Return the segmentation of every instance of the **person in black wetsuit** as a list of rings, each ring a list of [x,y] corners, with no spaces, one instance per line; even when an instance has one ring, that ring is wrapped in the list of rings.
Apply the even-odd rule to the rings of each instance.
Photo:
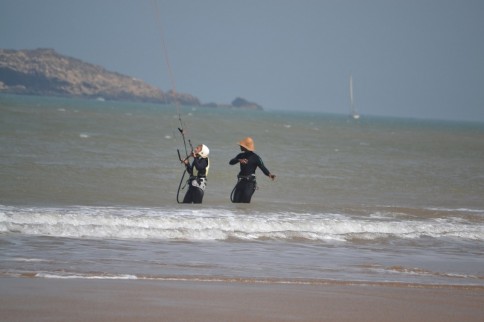
[[[192,164],[189,163],[188,158],[183,161],[190,176],[188,183],[189,188],[188,189],[183,200],[183,203],[202,203],[203,198],[206,185],[206,178],[208,174],[209,166],[209,150],[207,146],[202,144],[197,146],[194,150],[191,155],[194,158]]]
[[[276,176],[269,171],[265,166],[262,160],[255,152],[254,142],[252,138],[247,137],[238,143],[242,152],[240,153],[234,158],[229,161],[230,166],[240,163],[240,171],[238,175],[238,181],[231,194],[231,201],[235,203],[251,203],[251,198],[257,187],[255,172],[258,166],[262,171],[262,172],[272,180],[274,180]]]

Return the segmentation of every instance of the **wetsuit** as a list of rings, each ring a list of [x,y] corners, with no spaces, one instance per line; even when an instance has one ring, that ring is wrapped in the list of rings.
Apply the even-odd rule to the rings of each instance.
[[[183,200],[183,203],[202,203],[204,192],[206,185],[206,176],[208,171],[209,163],[209,158],[195,157],[191,165],[190,164],[186,165],[186,169],[190,176],[188,183],[189,188],[188,189]]]
[[[238,181],[234,189],[233,194],[232,202],[237,203],[250,203],[252,195],[255,191],[257,186],[255,174],[257,167],[259,167],[265,175],[269,176],[270,172],[265,166],[261,158],[255,153],[251,151],[247,151],[239,154],[234,158],[229,161],[229,165],[234,165],[239,162],[239,159],[246,159],[248,160],[247,164],[240,164],[240,171],[238,175]]]

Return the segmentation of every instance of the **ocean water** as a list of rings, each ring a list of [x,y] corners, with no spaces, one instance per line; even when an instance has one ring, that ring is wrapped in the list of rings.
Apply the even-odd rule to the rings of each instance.
[[[0,95],[0,277],[12,276],[46,278],[186,280],[285,283],[395,284],[424,287],[448,286],[484,288],[484,123],[434,121],[363,116],[357,123],[343,115],[297,112],[228,110],[26,96]],[[176,202],[177,188],[183,173],[176,150],[186,153],[178,129],[180,117],[190,143],[209,145],[211,166],[203,205],[183,205]],[[258,170],[258,188],[250,205],[232,204],[229,199],[239,168],[228,163],[239,151],[237,142],[246,136],[254,137],[257,152],[277,179],[273,183]]]

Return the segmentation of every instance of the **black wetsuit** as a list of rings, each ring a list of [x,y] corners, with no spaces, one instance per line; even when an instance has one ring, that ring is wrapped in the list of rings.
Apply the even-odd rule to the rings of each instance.
[[[229,164],[234,165],[239,162],[239,159],[246,159],[248,160],[247,164],[240,164],[240,171],[238,175],[238,181],[234,189],[233,194],[232,202],[237,203],[250,203],[251,198],[257,187],[255,173],[258,166],[265,175],[269,176],[270,172],[265,166],[261,158],[255,153],[251,151],[247,151],[239,154],[234,158],[230,160]]]
[[[183,203],[202,203],[204,192],[206,185],[206,175],[209,162],[208,158],[195,157],[191,165],[190,164],[186,165],[187,172],[189,173],[190,177],[188,181],[188,189],[183,200]],[[196,171],[194,174],[194,169]]]

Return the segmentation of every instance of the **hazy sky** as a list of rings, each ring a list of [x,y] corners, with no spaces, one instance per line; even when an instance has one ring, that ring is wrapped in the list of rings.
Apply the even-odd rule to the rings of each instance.
[[[139,78],[166,91],[172,87],[161,44],[162,32],[171,64],[177,91],[192,94],[204,102],[229,103],[238,96],[257,103],[269,110],[306,110],[349,114],[349,75],[353,74],[355,103],[361,114],[484,121],[484,1],[480,0],[146,0],[0,0],[0,48],[16,49],[52,48],[60,53],[102,66],[106,69]]]

